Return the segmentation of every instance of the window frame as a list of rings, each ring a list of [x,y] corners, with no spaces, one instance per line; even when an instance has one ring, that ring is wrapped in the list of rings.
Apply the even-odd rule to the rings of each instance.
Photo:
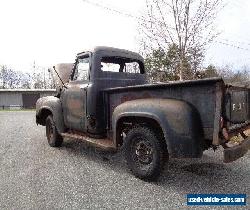
[[[85,82],[89,82],[90,80],[91,63],[91,55],[90,53],[86,53],[82,55],[77,57],[75,61],[75,62],[72,73],[71,77],[71,81]],[[80,59],[85,59],[83,58],[88,58],[89,60],[88,65],[89,63],[89,67],[87,71],[87,80],[78,79],[76,78],[76,74],[78,74],[78,68],[77,70],[78,64]]]

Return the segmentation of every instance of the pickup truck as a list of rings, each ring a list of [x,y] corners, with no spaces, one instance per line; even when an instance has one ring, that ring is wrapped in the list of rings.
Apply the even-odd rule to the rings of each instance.
[[[200,158],[205,150],[211,148],[215,150],[221,145],[224,149],[224,162],[232,162],[244,155],[250,147],[250,138],[243,132],[250,128],[250,89],[228,85],[220,78],[151,84],[147,80],[143,58],[138,54],[130,51],[108,47],[96,47],[91,50],[78,53],[72,68],[56,71],[61,82],[57,91],[57,95],[40,98],[36,104],[36,123],[46,127],[46,134],[49,145],[53,147],[61,146],[64,138],[77,139],[104,150],[114,152],[122,149],[128,166],[134,175],[144,180],[151,181],[157,179],[170,157],[175,158]],[[243,140],[239,144],[233,145],[228,143],[232,137],[240,134]]]

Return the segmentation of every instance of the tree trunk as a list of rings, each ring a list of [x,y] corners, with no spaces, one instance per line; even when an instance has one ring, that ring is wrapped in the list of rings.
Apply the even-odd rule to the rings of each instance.
[[[180,61],[180,65],[179,76],[179,80],[182,81],[183,81],[183,72],[184,68],[183,61],[183,56],[181,52]]]

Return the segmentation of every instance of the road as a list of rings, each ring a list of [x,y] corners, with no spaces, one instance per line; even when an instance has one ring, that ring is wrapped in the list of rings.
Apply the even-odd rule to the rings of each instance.
[[[186,209],[186,193],[245,193],[250,194],[250,152],[244,157],[230,164],[222,164],[222,150],[215,152],[211,150],[205,152],[203,158],[198,160],[191,159],[185,160],[176,159],[170,160],[168,167],[159,181],[152,183],[145,182],[134,177],[129,171],[121,153],[109,154],[87,147],[81,141],[66,140],[61,148],[52,148],[47,144],[44,127],[35,125],[35,111],[0,112],[0,209]],[[192,207],[192,209],[206,209],[209,207]],[[218,207],[218,209],[228,209],[228,207]]]

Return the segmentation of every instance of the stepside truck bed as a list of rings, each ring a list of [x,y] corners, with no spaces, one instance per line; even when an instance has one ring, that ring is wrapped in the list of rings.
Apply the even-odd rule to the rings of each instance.
[[[202,123],[202,127],[204,139],[211,142],[211,145],[219,145],[222,143],[220,139],[221,125],[221,121],[222,119],[226,121],[227,131],[230,133],[246,130],[250,125],[250,89],[225,85],[224,81],[220,78],[214,78],[212,79],[189,81],[175,82],[163,84],[142,85],[127,87],[115,88],[111,88],[104,90],[104,95],[107,106],[107,125],[111,130],[112,124],[112,114],[117,106],[125,102],[134,100],[139,99],[155,98],[160,99],[175,99],[187,102],[189,104],[195,108],[199,114],[200,119]],[[187,122],[178,122],[182,127]]]

